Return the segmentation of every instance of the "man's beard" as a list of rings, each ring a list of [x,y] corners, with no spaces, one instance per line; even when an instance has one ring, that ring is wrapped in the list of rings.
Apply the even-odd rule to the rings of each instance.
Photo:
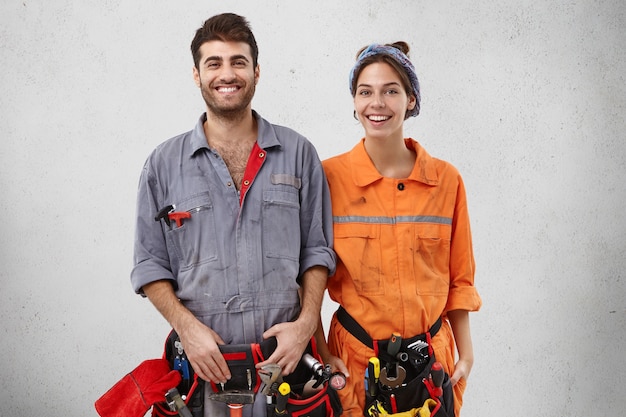
[[[214,96],[214,89],[210,87],[208,88],[202,87],[201,92],[208,109],[213,115],[221,119],[228,120],[234,120],[241,119],[242,117],[247,115],[248,107],[250,104],[255,93],[255,85],[253,83],[248,85],[245,90],[245,94],[239,101],[226,104],[218,104],[218,103]]]

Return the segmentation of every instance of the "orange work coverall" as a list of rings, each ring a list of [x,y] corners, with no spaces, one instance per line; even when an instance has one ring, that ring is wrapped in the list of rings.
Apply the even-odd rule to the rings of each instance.
[[[456,310],[478,311],[482,303],[474,285],[474,261],[465,190],[460,174],[450,163],[431,157],[414,139],[405,139],[405,145],[417,153],[415,166],[407,179],[384,178],[376,169],[367,154],[362,140],[349,152],[323,161],[330,188],[334,223],[334,248],[338,257],[336,273],[328,280],[329,297],[340,304],[374,339],[388,339],[394,331],[407,338],[427,332],[440,316],[444,318],[442,327],[432,341],[436,357],[450,376],[454,370],[456,348],[451,328],[445,316],[447,311]],[[330,351],[345,362],[350,374],[346,388],[339,392],[345,416],[362,416],[365,400],[364,376],[368,361],[374,352],[348,333],[333,315],[329,329],[328,342]],[[459,415],[465,384],[463,378],[454,386],[455,412]]]

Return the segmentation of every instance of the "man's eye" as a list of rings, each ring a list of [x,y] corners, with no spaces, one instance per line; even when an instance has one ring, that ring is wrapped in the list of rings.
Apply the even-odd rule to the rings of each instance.
[[[234,66],[239,67],[239,68],[244,67],[246,66],[246,62],[244,61],[236,61],[235,63],[234,61]]]

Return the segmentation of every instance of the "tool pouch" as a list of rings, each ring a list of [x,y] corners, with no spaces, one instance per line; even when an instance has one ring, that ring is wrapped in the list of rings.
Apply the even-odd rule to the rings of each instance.
[[[453,396],[452,387],[448,375],[444,373],[444,380],[441,388],[437,389],[430,378],[431,370],[435,360],[434,354],[429,356],[427,362],[418,368],[412,365],[411,352],[409,356],[409,360],[401,363],[406,371],[405,383],[401,386],[393,389],[385,386],[379,382],[377,386],[377,395],[373,398],[366,395],[366,406],[364,412],[365,416],[387,415],[392,416],[412,416],[454,417]],[[381,368],[389,363],[379,357]],[[399,411],[393,413],[394,408]],[[391,406],[395,401],[395,407]]]
[[[168,360],[171,368],[180,372],[182,379],[177,388],[194,417],[203,417],[204,413],[205,384],[209,383],[214,394],[224,391],[248,391],[257,392],[261,383],[255,368],[256,364],[269,357],[276,347],[276,340],[273,338],[258,344],[220,345],[220,350],[224,357],[231,373],[231,379],[226,382],[223,387],[213,382],[206,382],[197,376],[188,360],[180,341],[178,334],[173,329],[169,334],[165,343],[164,358]],[[169,405],[164,401],[154,405],[152,415],[154,417],[178,416],[178,412],[170,410]]]
[[[306,386],[311,385],[312,377],[312,370],[301,361],[294,372],[284,377],[284,381],[290,384],[291,391],[287,403],[285,416],[294,417],[336,417],[341,415],[343,410],[337,392],[330,385],[327,381],[322,384],[318,391],[313,394],[307,394]],[[312,338],[304,353],[308,353],[318,361],[323,362],[317,351],[314,338]],[[268,405],[268,416],[276,416],[275,409],[275,398],[272,398],[272,404]]]
[[[337,392],[325,382],[323,389],[312,396],[307,398],[303,398],[299,395],[291,394],[288,400],[286,409],[290,417],[333,417],[340,416],[342,412],[342,408],[340,402]],[[268,412],[268,416],[276,415]]]
[[[180,372],[181,379],[177,387],[176,387],[194,417],[203,417],[204,389],[205,382],[197,376],[188,360],[186,355],[180,344],[180,340],[176,332],[172,330],[169,334],[165,342],[163,359],[168,361],[170,369]],[[178,411],[172,411],[164,400],[153,405],[152,412],[152,417],[168,417],[179,416]]]
[[[440,403],[437,403],[435,400],[428,398],[421,407],[412,409],[408,411],[390,414],[379,404],[374,404],[369,411],[369,415],[380,417],[392,416],[395,417],[433,417],[441,414],[437,414],[440,407]]]
[[[429,407],[424,408],[424,404],[431,404],[427,399],[432,399],[437,407],[428,413],[435,417],[454,417],[454,408],[452,388],[448,375],[444,373],[443,382],[440,388],[435,387],[430,378],[433,365],[436,361],[430,340],[440,329],[442,322],[440,317],[427,333],[415,336],[401,341],[398,351],[403,356],[403,360],[398,359],[399,355],[391,356],[388,352],[389,340],[373,340],[361,325],[340,306],[335,315],[343,327],[362,343],[375,351],[380,362],[380,369],[392,370],[401,365],[406,373],[400,386],[391,388],[379,380],[376,389],[376,395],[372,397],[367,392],[364,412],[364,416],[395,415],[400,415],[404,412],[415,413],[407,415],[414,416],[417,410],[423,410],[424,414]],[[382,414],[383,409],[387,414]]]

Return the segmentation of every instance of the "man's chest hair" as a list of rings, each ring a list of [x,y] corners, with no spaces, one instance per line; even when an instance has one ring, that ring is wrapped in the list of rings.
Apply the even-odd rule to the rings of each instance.
[[[237,143],[238,144],[224,146],[220,144],[214,147],[225,163],[234,182],[237,189],[239,190],[244,176],[248,159],[254,143],[249,144]]]

